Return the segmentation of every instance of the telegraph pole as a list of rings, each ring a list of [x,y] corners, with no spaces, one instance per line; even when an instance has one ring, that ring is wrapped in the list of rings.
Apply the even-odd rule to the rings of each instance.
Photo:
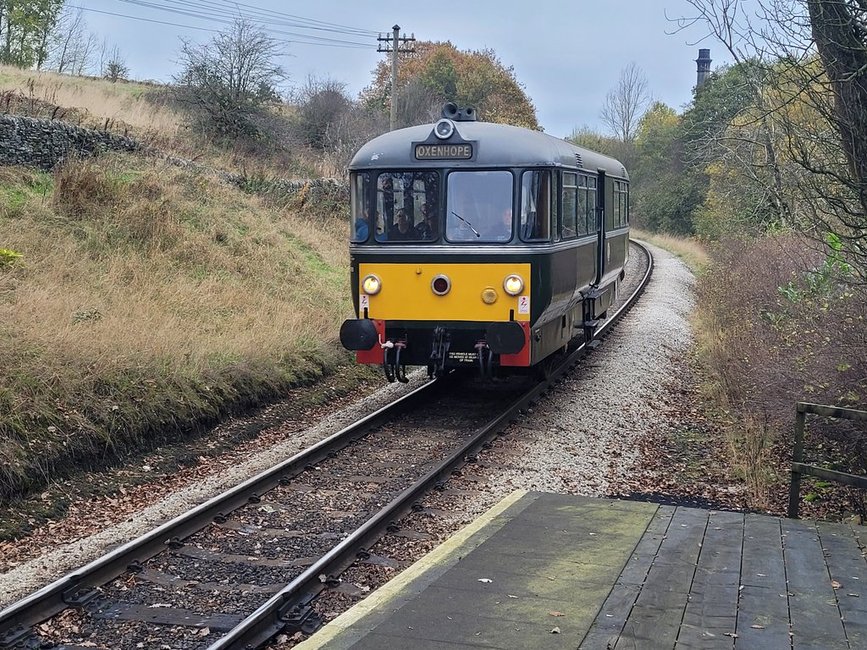
[[[391,70],[391,100],[390,123],[390,130],[394,130],[396,126],[397,108],[397,87],[398,53],[414,53],[414,47],[405,45],[415,41],[414,34],[407,38],[405,34],[400,37],[400,25],[394,25],[392,35],[384,37],[380,34],[377,40],[386,45],[379,45],[378,52],[392,53]]]

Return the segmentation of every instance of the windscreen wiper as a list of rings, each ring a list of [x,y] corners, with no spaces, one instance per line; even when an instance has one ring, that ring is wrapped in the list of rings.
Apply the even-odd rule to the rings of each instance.
[[[450,212],[455,216],[461,221],[465,223],[475,235],[478,239],[481,235],[473,226],[470,222],[458,214],[454,211]]]

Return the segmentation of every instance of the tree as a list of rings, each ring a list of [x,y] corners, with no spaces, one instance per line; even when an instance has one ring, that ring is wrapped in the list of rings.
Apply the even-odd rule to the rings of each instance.
[[[332,79],[319,79],[310,75],[304,85],[295,91],[293,99],[298,108],[298,128],[305,143],[315,148],[324,149],[328,127],[339,119],[341,115],[350,109],[352,102],[346,91],[346,84]]]
[[[633,62],[621,71],[617,86],[607,93],[600,116],[615,138],[624,143],[630,143],[634,141],[639,121],[651,98],[648,90],[646,77],[641,69]]]
[[[620,143],[613,138],[597,132],[587,125],[574,128],[571,134],[564,139],[577,146],[582,147],[617,158],[620,154]]]
[[[116,45],[109,50],[107,59],[102,68],[102,76],[107,79],[113,82],[126,79],[130,73],[125,59]]]
[[[824,97],[830,99],[832,110],[823,112],[838,133],[840,144],[848,163],[848,174],[837,174],[839,184],[861,207],[853,210],[852,201],[838,195],[834,204],[835,214],[842,227],[838,233],[849,243],[863,280],[867,281],[867,8],[862,0],[808,0],[807,4],[813,37],[826,74],[828,90]]]
[[[96,35],[89,31],[84,15],[84,10],[79,7],[66,7],[61,14],[52,32],[50,40],[50,49],[48,62],[50,67],[60,73],[81,74],[92,67],[94,56],[97,50],[98,42]]]
[[[694,230],[694,213],[706,198],[707,180],[703,165],[691,164],[687,152],[689,145],[689,133],[685,126],[690,109],[680,117],[671,107],[656,101],[640,120],[634,144],[635,154],[635,165],[630,169],[632,209],[636,224],[654,231],[660,231],[681,235],[691,235]]]
[[[50,35],[56,24],[63,4],[63,0],[0,0],[0,62],[21,67],[32,67],[41,68],[48,57]]]
[[[493,50],[461,51],[449,42],[416,41],[414,53],[400,53],[398,71],[399,98],[407,90],[407,99],[398,106],[398,122],[403,126],[430,121],[433,106],[440,106],[449,100],[461,106],[474,106],[483,120],[539,129],[534,106],[515,76],[514,69],[503,65]],[[369,108],[386,112],[391,106],[390,63],[384,59],[376,67],[372,84],[362,94],[362,99]]]
[[[694,19],[681,19],[680,25],[700,23],[741,63],[750,62],[751,72],[746,78],[752,89],[752,107],[734,124],[728,141],[742,143],[731,151],[740,151],[744,176],[764,185],[770,212],[768,222],[802,231],[827,252],[828,240],[839,241],[843,249],[832,252],[848,263],[838,269],[850,269],[867,286],[867,202],[865,198],[867,127],[864,102],[867,97],[867,8],[862,0],[752,0],[753,19],[744,11],[744,0],[687,0],[697,10]],[[748,153],[742,144],[751,142],[756,146]]]
[[[236,20],[228,32],[220,33],[204,45],[196,45],[188,41],[183,42],[179,57],[182,70],[175,80],[180,100],[199,108],[207,118],[206,126],[217,134],[233,137],[255,134],[256,130],[251,118],[263,104],[278,97],[276,86],[286,77],[282,69],[275,61],[280,53],[279,45],[262,28],[244,20]]]

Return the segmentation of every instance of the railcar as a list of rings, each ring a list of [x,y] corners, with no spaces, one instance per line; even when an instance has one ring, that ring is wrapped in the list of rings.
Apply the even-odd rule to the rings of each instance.
[[[439,122],[391,131],[364,144],[349,164],[352,226],[350,240],[351,286],[356,317],[345,321],[340,328],[341,345],[355,352],[359,363],[382,365],[389,380],[406,380],[406,366],[426,366],[431,377],[439,376],[456,367],[474,365],[485,375],[543,367],[577,335],[589,339],[616,296],[629,252],[629,178],[624,166],[616,160],[537,131],[476,120],[476,111],[447,104]]]

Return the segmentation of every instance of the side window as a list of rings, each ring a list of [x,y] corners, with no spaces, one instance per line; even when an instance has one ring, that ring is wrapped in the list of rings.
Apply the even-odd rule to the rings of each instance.
[[[594,176],[588,179],[588,203],[587,222],[588,232],[593,233],[598,233],[597,210],[597,180]]]
[[[629,221],[628,208],[628,184],[623,181],[614,181],[614,188],[615,214],[615,227],[623,227],[627,226]]]
[[[577,174],[569,172],[564,172],[562,178],[562,206],[561,225],[560,232],[563,239],[575,237],[577,232],[577,183],[578,179]]]
[[[579,184],[577,200],[578,205],[577,210],[577,218],[576,227],[578,235],[584,235],[589,232],[588,228],[587,215],[588,206],[587,187],[588,178],[582,174],[579,178]]]
[[[368,240],[370,231],[369,209],[370,205],[369,186],[369,177],[367,173],[353,173],[350,178],[351,196],[351,242],[363,242]]]
[[[520,230],[521,238],[525,241],[546,241],[550,239],[550,228],[551,200],[553,196],[551,189],[551,180],[552,174],[550,170],[542,170],[540,171],[525,171],[522,175]]]

